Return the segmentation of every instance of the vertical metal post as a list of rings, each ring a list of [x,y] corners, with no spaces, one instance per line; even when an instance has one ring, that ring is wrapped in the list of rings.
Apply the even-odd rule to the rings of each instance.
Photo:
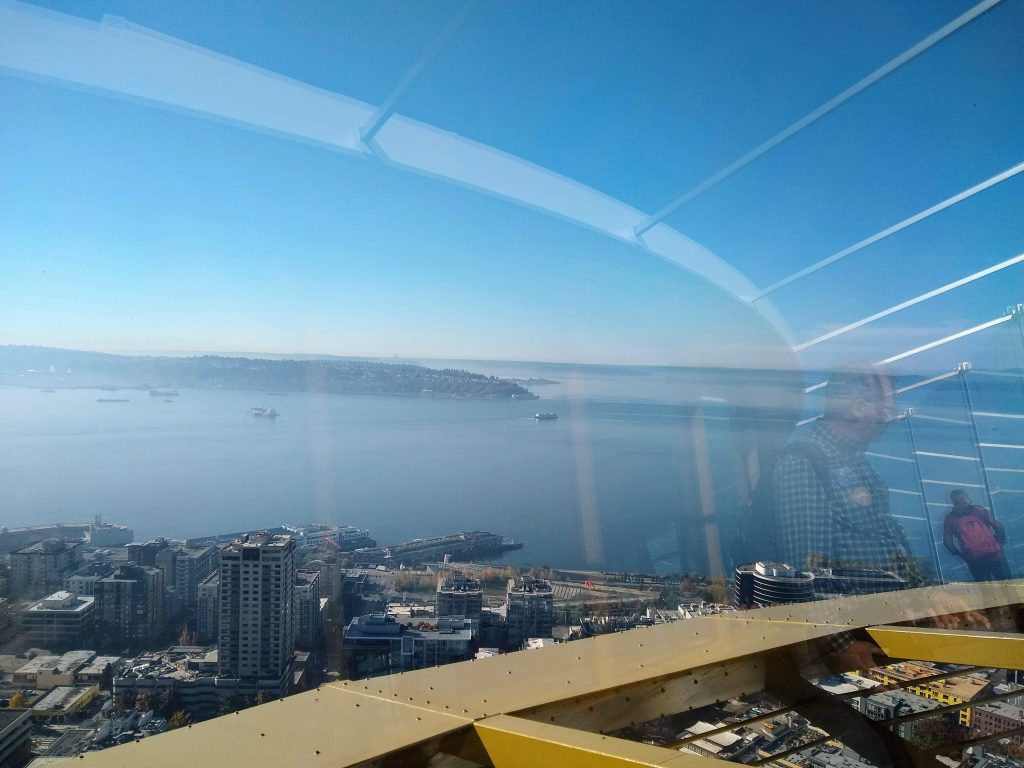
[[[1013,316],[1013,320],[1011,320],[1011,329],[1016,332],[1012,334],[1012,338],[1016,343],[1011,342],[1015,350],[1016,366],[1019,370],[1024,370],[1024,304],[1019,304],[1007,308],[1007,313]],[[1024,390],[1024,376],[1019,376],[1018,380]]]
[[[922,502],[922,506],[926,522],[928,541],[939,583],[945,582],[938,550],[924,482],[920,468],[915,437],[912,423],[913,409],[909,407],[905,412],[902,419],[906,426],[907,435],[913,461],[913,465]]]
[[[963,362],[958,365],[958,370],[963,400],[967,413],[973,446],[979,463],[980,472],[986,495],[987,505],[991,513],[995,514],[993,501],[989,484],[989,480],[982,450],[967,379],[967,374],[971,368],[970,362]]]

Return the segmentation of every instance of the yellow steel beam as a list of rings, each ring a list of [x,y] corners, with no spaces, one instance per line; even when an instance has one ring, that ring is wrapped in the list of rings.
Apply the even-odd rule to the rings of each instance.
[[[494,768],[535,768],[539,766],[558,766],[562,768],[618,768],[642,766],[673,768],[718,768],[719,764],[717,760],[645,744],[499,714],[476,722],[474,727]]]
[[[761,690],[765,687],[767,660],[759,657],[747,657],[740,660],[684,671],[675,675],[622,686],[603,692],[517,712],[519,717],[597,732],[605,732],[715,703]]]
[[[888,656],[895,658],[942,662],[1008,669],[1024,669],[1024,636],[1017,634],[972,630],[953,630],[911,627],[870,627],[867,631]]]
[[[998,582],[949,584],[939,587],[918,588],[886,593],[851,596],[830,600],[777,606],[710,617],[715,620],[734,621],[756,620],[786,623],[824,623],[844,625],[852,628],[894,623],[911,620],[924,621],[933,617],[960,613],[967,610],[981,610],[1024,603],[1024,580]]]
[[[163,766],[265,766],[277,768],[285,766],[349,766],[407,747],[420,741],[468,727],[472,722],[466,718],[438,713],[326,686],[321,689],[266,704],[119,747],[83,755],[82,765],[116,768],[135,768]]]
[[[824,637],[843,629],[867,627],[969,609],[980,609],[1024,603],[1024,586],[1020,583],[932,588],[743,612],[732,618],[703,617],[531,651],[368,680],[333,683],[313,691],[118,748],[86,754],[88,765],[171,767],[212,763],[336,767],[351,765],[445,739],[457,741],[472,733],[471,724],[501,714],[530,713],[537,717],[591,729],[606,728],[691,706],[758,687],[761,671],[736,672],[738,665],[757,664],[765,653]],[[985,665],[1013,666],[1003,660]]]

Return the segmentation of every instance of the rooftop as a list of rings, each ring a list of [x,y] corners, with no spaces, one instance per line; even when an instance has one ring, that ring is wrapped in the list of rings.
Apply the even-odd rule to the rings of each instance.
[[[26,714],[26,709],[0,709],[0,732],[11,726]]]
[[[93,693],[95,689],[91,686],[57,686],[51,690],[42,698],[33,705],[32,709],[36,711],[48,711],[66,709],[71,709],[80,699]]]
[[[225,551],[239,551],[244,549],[261,548],[284,548],[291,544],[294,540],[291,536],[279,534],[271,534],[264,532],[253,534],[248,534],[243,537],[232,542],[225,547]]]
[[[86,650],[72,650],[60,656],[36,656],[16,671],[16,674],[37,674],[41,672],[49,672],[55,674],[62,674],[77,670],[92,660],[96,655],[94,651]]]
[[[81,546],[82,541],[72,541],[61,539],[47,539],[47,540],[36,543],[17,551],[16,554],[61,553]]]
[[[95,675],[102,674],[108,666],[115,666],[122,658],[118,656],[98,656],[93,659],[85,666],[77,672],[81,675]]]
[[[60,591],[48,596],[33,604],[27,611],[32,612],[52,612],[57,611],[66,612],[70,611],[78,613],[84,612],[94,604],[96,598],[89,596],[79,596],[72,592]]]
[[[975,709],[979,710],[983,710],[1024,724],[1024,708],[1017,706],[1005,701],[999,701],[990,703],[978,705]]]

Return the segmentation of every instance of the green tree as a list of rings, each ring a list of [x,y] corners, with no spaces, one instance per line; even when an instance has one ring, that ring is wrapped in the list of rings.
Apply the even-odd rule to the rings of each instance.
[[[909,740],[922,749],[935,750],[945,746],[954,746],[956,739],[957,725],[947,716],[937,716],[933,718],[928,718],[914,723],[913,730]]]

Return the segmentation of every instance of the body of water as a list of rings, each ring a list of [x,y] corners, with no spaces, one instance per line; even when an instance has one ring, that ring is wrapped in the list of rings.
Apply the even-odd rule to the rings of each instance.
[[[472,369],[497,375],[557,379],[559,383],[531,387],[543,398],[536,401],[490,401],[184,389],[170,403],[145,391],[60,388],[50,394],[31,387],[0,387],[0,524],[9,526],[102,519],[134,527],[137,541],[159,535],[183,538],[297,522],[325,521],[367,528],[382,545],[466,529],[489,530],[525,542],[523,550],[505,555],[510,562],[579,567],[660,571],[705,570],[710,535],[704,509],[727,514],[736,509],[746,468],[738,459],[737,442],[768,429],[785,436],[791,423],[736,417],[736,409],[779,405],[792,386],[751,386],[750,376],[682,370],[480,363]],[[919,483],[906,472],[907,462],[879,460],[879,468],[907,491],[894,506],[910,526],[924,526]],[[901,432],[891,428],[878,453],[910,456]],[[279,410],[277,420],[252,417],[248,410],[259,404]],[[707,449],[708,482],[702,487],[697,451]],[[557,411],[557,421],[535,421],[535,411]],[[943,486],[935,485],[934,513],[940,516]],[[694,430],[694,406],[700,405],[704,416]],[[928,553],[926,529],[921,528],[921,553]],[[128,402],[98,402],[98,398],[128,398]]]

